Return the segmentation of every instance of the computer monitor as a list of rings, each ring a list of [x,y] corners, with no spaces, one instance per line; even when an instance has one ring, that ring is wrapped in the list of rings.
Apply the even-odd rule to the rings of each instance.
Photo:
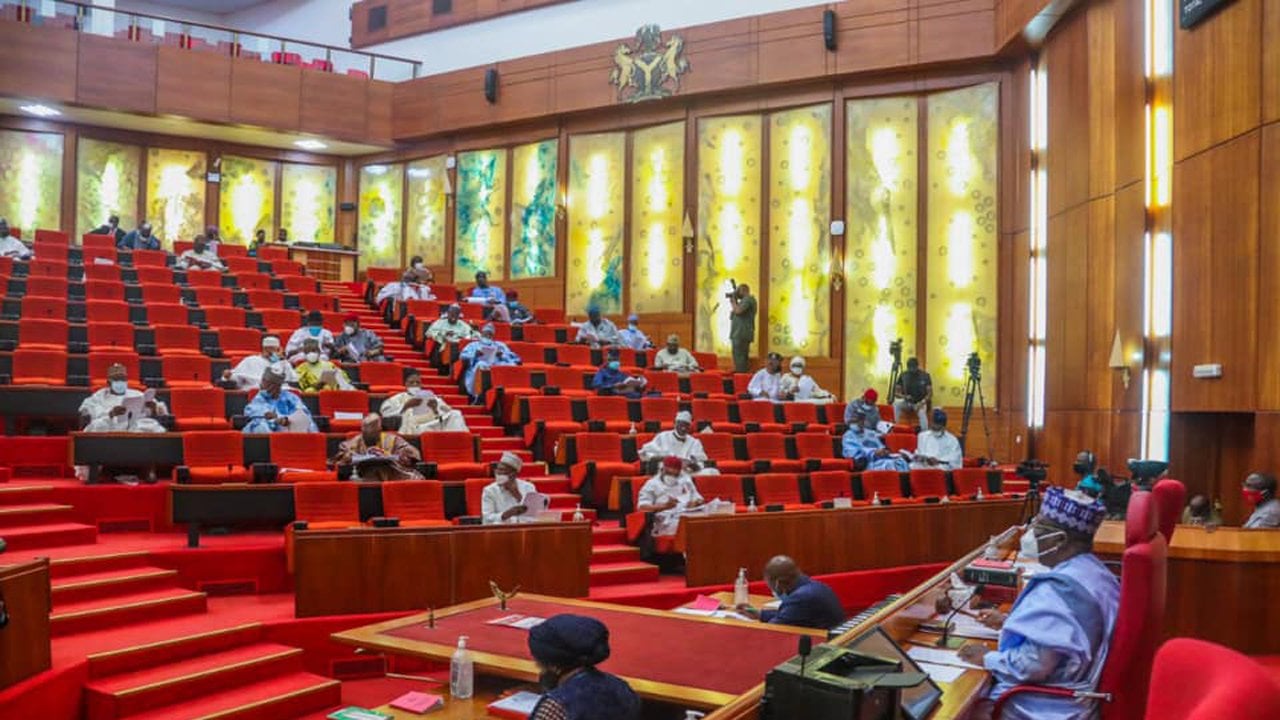
[[[904,672],[923,672],[917,663],[895,642],[885,632],[879,624],[875,627],[854,639],[844,649],[900,661]],[[926,674],[926,680],[915,687],[903,688],[901,695],[901,706],[905,714],[912,720],[923,720],[940,704],[942,692],[938,685]]]

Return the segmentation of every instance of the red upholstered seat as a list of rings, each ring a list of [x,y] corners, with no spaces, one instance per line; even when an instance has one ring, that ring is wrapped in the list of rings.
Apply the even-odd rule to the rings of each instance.
[[[140,285],[162,287],[173,287],[177,289],[174,285],[174,274],[172,269],[161,265],[159,266],[139,266],[135,267],[136,280]]]
[[[119,279],[111,280],[96,280],[86,279],[84,284],[85,298],[95,300],[106,300],[125,301],[125,290],[124,285]]]
[[[218,345],[224,356],[239,357],[250,354],[255,354],[261,350],[262,332],[256,329],[243,327],[225,327],[218,330]]]
[[[880,500],[888,500],[895,504],[911,504],[921,502],[917,499],[910,499],[904,495],[902,483],[902,473],[886,470],[878,470],[876,471],[865,471],[860,474],[864,500],[872,500],[878,493]]]
[[[201,345],[200,330],[190,325],[153,324],[153,329],[157,354],[167,356],[178,354],[197,355],[203,356]]]
[[[833,426],[832,413],[839,413],[838,405],[821,405],[805,402],[789,402],[782,404],[783,413],[785,422],[797,432],[829,432]],[[822,417],[824,410],[827,414],[826,420]]]
[[[129,378],[136,383],[140,376],[140,369],[141,365],[138,353],[126,349],[118,350],[105,350],[91,349],[87,357],[88,372],[90,384],[94,386],[105,384],[107,380],[107,369],[112,365],[118,363],[124,366]]]
[[[555,328],[544,325],[525,325],[522,329],[524,341],[532,343],[549,344],[553,344],[557,342],[557,333]]]
[[[67,352],[63,350],[20,348],[12,353],[12,371],[11,383],[15,385],[53,385],[60,386],[66,384]]]
[[[360,429],[362,418],[370,412],[369,406],[368,393],[361,390],[323,390],[318,393],[318,402],[320,414],[330,418],[329,428],[331,432],[353,432]],[[355,418],[339,420],[334,415],[339,412],[359,414],[360,419]]]
[[[69,282],[65,277],[43,276],[31,276],[26,279],[25,286],[27,296],[32,296],[67,299],[69,292]]]
[[[439,480],[460,480],[488,473],[488,465],[481,462],[478,453],[477,438],[468,432],[430,432],[420,435],[422,457],[432,475]]]
[[[58,297],[37,296],[28,294],[22,298],[20,310],[22,318],[39,318],[65,320],[67,316],[67,304],[66,295]]]
[[[1160,480],[1153,485],[1152,492],[1156,502],[1160,533],[1164,535],[1167,543],[1171,543],[1172,536],[1181,517],[1182,510],[1186,500],[1186,489],[1184,484],[1177,480],[1166,478]]]
[[[769,401],[742,401],[737,403],[738,416],[749,432],[784,433],[790,431],[790,426],[780,421],[778,415],[779,405]]]
[[[913,452],[917,449],[918,437],[915,433],[907,433],[891,432],[883,436],[885,447],[892,452],[899,452],[904,450]]]
[[[425,527],[447,525],[443,497],[443,484],[435,481],[405,481],[382,483],[383,514],[387,517],[399,518],[399,524],[404,527]]]
[[[839,456],[839,438],[826,433],[816,432],[803,432],[793,436],[797,455],[810,470],[853,470],[852,461]]]
[[[716,432],[742,433],[746,430],[742,423],[731,421],[728,401],[720,399],[702,399],[696,398],[691,401],[692,412],[697,423],[709,422]]]
[[[19,319],[18,336],[20,346],[29,349],[66,350],[69,336],[69,324],[66,320],[43,318],[24,318]]]
[[[851,473],[841,470],[827,471],[810,472],[809,477],[812,496],[817,505],[840,497],[849,498],[851,503],[855,505],[866,505],[866,501],[853,501],[852,478]]]
[[[1005,493],[996,493],[991,491],[999,481],[999,471],[994,471],[987,468],[975,467],[967,467],[952,471],[952,479],[957,495],[967,499],[974,498],[980,487],[985,497],[996,498],[1005,496]]]
[[[693,480],[701,495],[708,501],[715,499],[729,501],[741,506],[747,505],[743,485],[743,478],[739,475],[709,475],[707,476],[696,476]]]
[[[253,289],[245,291],[249,303],[255,310],[284,309],[284,295],[277,290],[265,289]],[[297,311],[290,310],[295,316],[293,323],[297,325]]]
[[[87,338],[90,347],[101,349],[121,349],[131,351],[135,349],[135,329],[133,325],[126,322],[107,322],[91,320],[86,324]]]
[[[657,423],[657,430],[673,429],[675,416],[679,411],[679,403],[675,397],[645,397],[640,399],[640,410],[642,422],[647,425]],[[652,374],[648,377],[652,378]]]
[[[66,280],[68,276],[68,264],[64,255],[62,259],[46,258],[39,258],[29,261],[28,266],[29,278],[44,277]]]
[[[104,250],[108,249],[112,250],[116,250],[114,235],[86,233],[82,235],[82,249],[87,250]]]
[[[365,269],[366,279],[378,286],[399,280],[402,272],[400,268],[386,267],[369,267]]]
[[[229,271],[240,274],[242,278],[244,273],[259,273],[259,261],[257,258],[243,257],[224,257],[223,260]],[[242,283],[240,287],[245,287]]]
[[[1155,655],[1144,720],[1273,720],[1280,717],[1280,686],[1263,665],[1227,647],[1192,638],[1173,638],[1164,643]]]
[[[516,401],[521,397],[530,397],[540,392],[533,387],[532,372],[529,367],[522,365],[516,366],[495,366],[488,370],[489,383],[485,398],[485,406],[491,410],[501,397],[500,417],[511,418]]]
[[[279,482],[301,483],[306,482],[337,482],[337,471],[328,469],[326,439],[325,435],[318,433],[272,433],[269,438],[270,461],[277,467],[277,478]]]
[[[778,432],[752,432],[747,434],[745,440],[748,458],[756,462],[767,461],[770,470],[776,472],[800,472],[804,470],[804,462],[797,459],[789,458],[786,445],[786,437]]]
[[[578,367],[553,367],[545,369],[545,387],[554,387],[558,389],[560,395],[571,398],[575,397],[582,398],[591,397],[595,395],[594,391],[587,388],[592,374]]]
[[[716,399],[734,399],[731,387],[726,387],[725,376],[717,372],[691,373],[688,378],[691,391],[695,396]]]
[[[147,301],[146,306],[147,322],[154,327],[162,325],[177,326],[187,325],[190,318],[190,309],[184,305],[175,303],[154,303]]]
[[[589,422],[593,429],[622,433],[628,432],[637,425],[630,419],[629,399],[619,396],[598,396],[587,398],[586,405]]]
[[[132,250],[132,262],[136,268],[140,268],[144,266],[163,267],[167,264],[169,254],[161,250]]]
[[[288,258],[289,250],[287,247],[273,246],[268,245],[259,248],[258,254],[258,258],[264,261],[285,260]]]
[[[175,481],[186,471],[192,484],[213,484],[231,482],[251,482],[252,473],[245,467],[243,457],[243,434],[235,431],[194,431],[185,433],[182,438],[184,465],[175,469]]]
[[[613,476],[634,474],[639,468],[639,463],[627,461],[623,458],[622,436],[616,433],[589,432],[575,434],[574,439],[576,451],[576,461],[570,468],[570,487],[576,491],[589,481],[596,487],[607,488]]]
[[[928,469],[912,469],[909,474],[909,482],[911,490],[911,497],[919,499],[939,499],[948,495],[946,480],[946,471],[929,467]]]
[[[700,367],[707,371],[715,370],[718,366],[718,356],[712,352],[690,351]],[[735,394],[738,392],[735,390]]]
[[[352,482],[316,482],[294,484],[295,520],[307,521],[308,529],[337,529],[360,526],[359,497],[359,485]],[[289,572],[293,571],[293,539],[296,534],[293,524],[285,526],[287,564]]]
[[[195,288],[195,292],[197,303],[200,307],[204,308],[221,306],[224,307],[231,307],[234,303],[234,294],[231,289],[219,286],[204,286]]]
[[[236,271],[235,280],[236,286],[242,290],[270,290],[272,278],[268,274],[257,272],[253,269]],[[228,262],[236,260],[253,262],[256,269],[256,260],[248,258],[229,258]]]
[[[121,271],[118,265],[97,264],[93,261],[99,257],[107,259],[114,263],[116,259],[116,252],[114,248],[107,250],[83,249],[84,275],[84,280],[113,281],[120,281],[122,277]]]
[[[176,427],[179,431],[210,430],[224,430],[230,428],[230,423],[225,417],[225,408],[224,391],[216,387],[190,387],[188,388],[175,388],[170,392],[169,409],[175,419]]]
[[[85,304],[85,311],[86,321],[90,328],[93,324],[110,322],[121,323],[130,323],[129,305],[124,302],[97,300],[87,300]]]
[[[205,270],[191,269],[186,271],[187,284],[192,287],[200,288],[203,287],[221,287],[223,274],[219,271],[213,270]]]
[[[246,310],[239,307],[204,307],[205,325],[210,328],[246,328]]]
[[[305,274],[305,267],[299,262],[288,260],[272,259],[270,262],[272,273],[278,277],[289,276],[299,276]]]
[[[192,387],[201,388],[210,386],[212,382],[211,364],[208,357],[201,355],[165,354],[161,359],[162,372],[166,386],[173,388],[184,387]]]
[[[291,293],[301,294],[304,293],[319,293],[319,284],[314,278],[308,277],[301,274],[292,274],[283,278],[283,282],[285,290]],[[336,309],[336,298],[331,298],[333,306],[322,306],[314,308],[320,310],[329,310]]]
[[[533,396],[524,401],[527,405],[526,423],[523,428],[525,445],[531,447],[541,439],[543,457],[553,458],[555,445],[563,434],[577,432],[584,429],[584,424],[575,420],[570,398],[562,396]]]
[[[715,432],[717,433],[700,433],[696,436],[701,442],[708,457],[722,473],[747,473],[752,471],[754,464],[750,461],[738,455],[734,436],[727,433]]]
[[[289,335],[299,327],[301,322],[301,314],[295,310],[276,308],[261,309],[255,304],[260,316],[262,325],[267,331],[280,335],[283,342],[287,342]]]
[[[757,505],[761,507],[772,505],[782,505],[786,509],[812,509],[802,501],[799,476],[793,473],[761,473],[754,476]]]
[[[34,244],[65,247],[69,245],[69,237],[68,233],[60,231],[47,229],[36,229],[34,233],[33,240]]]
[[[370,393],[398,393],[404,390],[404,366],[393,362],[364,362],[359,365],[359,373],[360,381],[368,387]]]
[[[220,242],[217,247],[217,253],[224,262],[232,258],[242,258],[247,257],[248,247],[227,242]]]
[[[337,298],[329,296],[324,294],[312,292],[303,292],[297,294],[299,308],[304,311],[310,311],[314,310],[325,311],[332,311],[336,309],[337,305]],[[315,282],[309,278],[299,278],[305,281],[313,283]],[[291,277],[289,280],[296,279]]]
[[[594,365],[592,361],[592,352],[590,347],[583,345],[560,345],[555,348],[556,355],[555,360],[558,365],[576,366],[582,368],[590,368],[594,369]]]
[[[159,303],[172,304],[182,304],[182,291],[177,285],[158,283],[151,283],[140,278],[140,289],[144,302],[148,305]]]
[[[466,502],[466,515],[479,518],[482,514],[482,498],[485,487],[493,481],[493,478],[473,478],[465,480],[464,485],[464,490]]]

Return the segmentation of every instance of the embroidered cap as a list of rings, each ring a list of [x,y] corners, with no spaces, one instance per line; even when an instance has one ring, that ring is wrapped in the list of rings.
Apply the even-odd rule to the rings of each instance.
[[[683,469],[683,460],[675,455],[664,457],[663,464],[664,470],[676,471],[677,472]]]
[[[693,418],[691,412],[687,411],[679,411],[675,417],[675,422],[678,423],[682,422],[693,423]]]
[[[1065,490],[1061,487],[1051,486],[1045,492],[1040,514],[1044,518],[1064,528],[1087,535],[1093,535],[1099,527],[1105,516],[1106,510],[1105,505],[1100,501],[1076,490]]]

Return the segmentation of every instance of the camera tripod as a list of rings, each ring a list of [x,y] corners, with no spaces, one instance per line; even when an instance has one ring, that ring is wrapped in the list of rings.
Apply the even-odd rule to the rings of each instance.
[[[974,400],[976,395],[980,409],[982,424],[986,440],[988,453],[991,453],[992,446],[990,430],[986,414],[986,410],[981,381],[981,361],[977,353],[973,351],[966,362],[966,379],[962,417],[961,432],[959,438],[962,451],[967,451],[967,436],[973,412]]]
[[[898,338],[890,343],[890,352],[892,359],[892,364],[890,372],[888,389],[885,396],[891,403],[896,401],[895,391],[902,367],[902,338]]]

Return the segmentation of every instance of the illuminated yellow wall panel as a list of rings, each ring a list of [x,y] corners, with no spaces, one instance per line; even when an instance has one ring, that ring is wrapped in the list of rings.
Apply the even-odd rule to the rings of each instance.
[[[514,279],[525,278],[549,277],[555,274],[556,248],[556,224],[558,141],[553,139],[517,146],[512,149],[512,217],[510,277]]]
[[[336,167],[285,163],[281,170],[281,210],[280,227],[286,228],[290,242],[333,243],[335,238]]]
[[[768,349],[785,355],[826,356],[829,352],[830,326],[830,199],[831,105],[821,105],[776,113],[770,117],[769,239]]]
[[[696,349],[726,355],[731,352],[729,303],[724,297],[730,290],[730,279],[750,284],[758,296],[760,274],[761,168],[762,124],[759,115],[713,118],[700,121],[698,131],[698,155],[699,199],[697,229],[697,300],[695,316]],[[758,334],[752,352],[759,354],[761,339]]]
[[[996,383],[997,287],[997,85],[993,83],[928,96],[928,188],[927,338],[926,357],[933,378],[935,404],[958,405],[963,399],[966,358],[976,350],[982,362],[982,378],[987,397],[994,396]]]
[[[861,99],[846,104],[847,157],[845,267],[845,337],[846,395],[854,395],[871,386],[886,392],[891,368],[890,343],[897,338],[903,338],[905,356],[915,355],[918,233],[918,101],[916,97]]]
[[[445,155],[410,162],[407,169],[408,195],[408,205],[406,213],[406,257],[421,256],[427,265],[442,266],[446,258],[446,229],[447,207],[446,181],[447,173]]]
[[[22,230],[24,239],[31,240],[36,229],[58,230],[61,225],[61,195],[63,136],[59,134],[12,131],[0,131],[0,216],[7,219],[11,227]]]
[[[685,123],[679,122],[635,131],[632,140],[631,177],[632,209],[630,223],[631,240],[629,289],[630,311],[637,313],[681,312],[683,308],[683,261],[684,163]]]
[[[461,152],[457,157],[457,183],[455,203],[455,283],[463,283],[470,280],[477,271],[487,271],[490,280],[501,280],[505,273],[505,260],[507,153],[506,149]]]
[[[568,249],[566,283],[566,313],[581,314],[591,305],[598,306],[606,315],[622,312],[622,270],[624,226],[625,133],[618,132],[571,136],[569,141],[568,226]]]
[[[153,231],[165,248],[171,248],[174,241],[192,239],[204,230],[206,178],[206,155],[202,152],[149,148],[147,163],[147,219],[152,223]]]
[[[78,242],[80,236],[106,223],[108,217],[113,214],[119,215],[121,228],[131,230],[137,226],[137,216],[142,148],[138,146],[81,138],[77,144],[77,206],[76,237],[73,241]]]
[[[247,245],[253,240],[256,230],[263,229],[270,240],[275,238],[275,221],[274,214],[276,179],[279,165],[272,161],[227,155],[222,157],[219,220],[219,231],[224,240],[236,244]]]
[[[401,266],[403,177],[404,171],[403,164],[363,166],[360,171],[359,186],[359,205],[358,246],[360,268]]]

